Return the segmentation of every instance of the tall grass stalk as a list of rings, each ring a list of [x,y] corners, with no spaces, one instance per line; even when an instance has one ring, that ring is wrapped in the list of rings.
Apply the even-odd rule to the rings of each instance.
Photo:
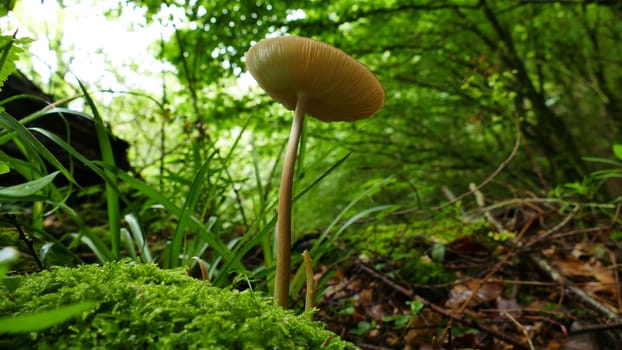
[[[113,259],[120,259],[121,223],[121,214],[119,198],[117,194],[116,185],[116,176],[113,171],[109,170],[115,168],[115,159],[110,140],[108,131],[94,102],[83,83],[78,79],[79,85],[88,106],[92,113],[95,124],[96,133],[103,163],[110,167],[104,169],[104,173],[110,181],[106,181],[105,186],[105,191],[108,217],[108,221],[111,244],[111,253]]]

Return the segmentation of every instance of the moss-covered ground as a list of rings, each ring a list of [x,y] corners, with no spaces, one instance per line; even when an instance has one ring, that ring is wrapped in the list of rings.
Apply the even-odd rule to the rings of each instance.
[[[80,301],[91,301],[95,303],[91,309],[70,320],[47,329],[26,334],[0,335],[0,348],[9,349],[343,349],[354,348],[323,327],[321,323],[312,321],[309,314],[297,315],[276,306],[269,300],[250,291],[225,290],[208,286],[205,282],[188,277],[180,270],[162,270],[153,264],[139,264],[128,261],[103,265],[85,265],[74,268],[57,268],[24,276],[16,289],[12,290],[2,287],[0,299],[0,315],[7,316],[23,315],[52,309]]]

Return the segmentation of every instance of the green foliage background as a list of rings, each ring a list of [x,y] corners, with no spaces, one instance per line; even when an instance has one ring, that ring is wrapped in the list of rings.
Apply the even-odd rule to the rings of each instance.
[[[243,54],[255,42],[269,35],[292,34],[312,37],[339,47],[365,63],[381,79],[387,94],[386,106],[374,118],[353,124],[324,124],[314,120],[307,120],[306,161],[300,174],[306,177],[347,152],[354,152],[346,165],[299,207],[305,218],[298,230],[313,230],[329,220],[332,209],[345,205],[343,200],[369,183],[394,175],[395,180],[363,204],[397,203],[411,207],[441,201],[440,187],[444,185],[456,193],[466,192],[468,182],[479,182],[509,155],[519,133],[523,144],[509,168],[487,190],[505,196],[517,189],[546,190],[552,185],[579,179],[591,170],[581,157],[588,155],[609,156],[611,144],[620,139],[621,95],[616,85],[621,79],[620,61],[622,24],[620,5],[613,2],[448,0],[440,1],[290,1],[274,2],[250,1],[135,1],[138,6],[146,6],[152,20],[175,25],[175,34],[163,45],[162,58],[174,65],[183,88],[172,93],[171,100],[181,93],[186,103],[175,105],[175,113],[189,112],[189,121],[203,127],[193,131],[215,143],[248,116],[252,117],[251,133],[258,144],[258,155],[267,162],[278,156],[279,144],[284,141],[291,116],[279,106],[275,106],[261,91],[253,90],[240,97],[225,93],[229,81],[244,72]],[[164,14],[167,7],[183,9],[183,21],[174,22]]]

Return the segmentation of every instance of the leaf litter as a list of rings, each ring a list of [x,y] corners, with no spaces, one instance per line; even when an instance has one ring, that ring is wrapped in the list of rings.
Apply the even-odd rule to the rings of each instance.
[[[372,237],[358,238],[344,237],[341,242],[346,258],[326,282],[316,317],[327,323],[330,329],[364,349],[564,349],[612,349],[612,344],[622,344],[622,304],[618,257],[622,255],[622,246],[613,233],[621,231],[616,211],[594,210],[593,205],[530,197],[497,203],[469,214],[468,222],[452,218],[456,227],[474,226],[473,232],[464,232],[446,241],[443,260],[434,264],[431,255],[439,238],[428,229],[417,228],[406,234],[398,227],[378,241],[386,227],[371,224]],[[498,225],[481,225],[480,217],[493,218]],[[318,281],[332,269],[324,264],[317,275]],[[399,240],[394,239],[398,230],[402,233]],[[422,307],[413,308],[413,302]]]

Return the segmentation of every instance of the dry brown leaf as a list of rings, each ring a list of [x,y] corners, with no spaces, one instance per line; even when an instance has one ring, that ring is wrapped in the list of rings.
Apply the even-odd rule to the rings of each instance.
[[[554,260],[553,262],[560,271],[564,276],[572,276],[576,277],[578,276],[583,277],[587,277],[592,276],[593,272],[589,264],[574,257],[570,256],[565,260]]]
[[[543,255],[550,258],[554,256],[556,252],[556,247],[554,246],[551,247],[546,249],[544,249],[541,251]]]
[[[451,309],[458,309],[471,295],[474,289],[477,289],[480,282],[480,280],[470,280],[462,284],[459,284],[453,287],[449,294],[449,299],[446,301],[445,306]],[[473,307],[496,300],[501,295],[503,288],[501,284],[496,282],[487,282],[480,286],[475,296],[470,301],[469,306]]]
[[[600,263],[600,262],[596,261],[591,265],[594,277],[600,282],[607,285],[615,286],[616,282],[616,279],[613,271]]]
[[[371,287],[375,287],[373,285],[369,287],[362,290],[358,293],[358,303],[364,305],[371,305],[373,301],[374,291]]]
[[[617,291],[617,286],[614,272],[597,260],[585,261],[579,260],[573,256],[569,256],[567,260],[554,261],[554,264],[559,268],[560,272],[566,276],[595,279],[598,282],[590,282],[582,284],[583,289],[590,293],[605,292],[611,295],[616,295]]]
[[[404,338],[405,344],[416,350],[418,345],[426,344],[430,344],[433,337],[437,335],[437,326],[441,323],[442,319],[440,315],[425,308],[409,323],[409,329]]]

